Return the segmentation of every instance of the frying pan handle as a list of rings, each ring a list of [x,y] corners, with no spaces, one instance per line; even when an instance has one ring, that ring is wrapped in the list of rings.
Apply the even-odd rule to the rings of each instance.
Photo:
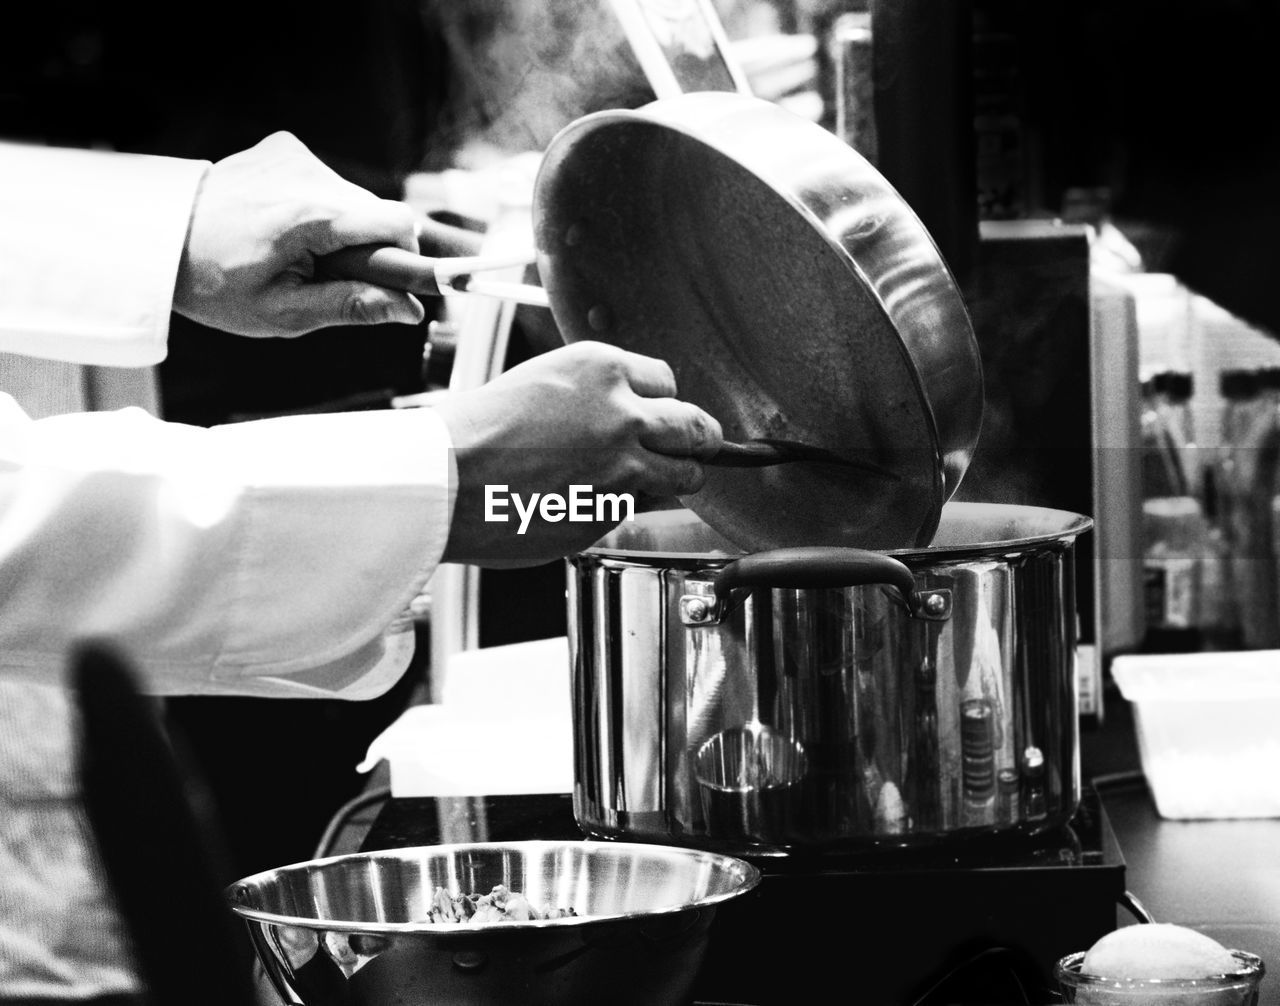
[[[718,602],[726,603],[734,590],[758,587],[808,588],[841,587],[882,584],[894,589],[912,616],[933,619],[949,616],[949,600],[936,590],[924,593],[917,590],[913,573],[904,563],[886,554],[857,548],[812,546],[775,549],[747,555],[724,566],[714,580],[714,591]],[[934,598],[944,598],[940,605]]]
[[[397,247],[374,244],[346,248],[317,258],[317,271],[334,278],[355,279],[392,289],[430,296],[441,296],[443,292],[436,274],[437,259],[428,256],[479,256],[484,236],[480,233],[423,215],[416,223],[420,255]]]
[[[348,247],[316,258],[317,273],[340,279],[359,280],[390,289],[416,294],[435,297],[443,296],[446,291],[441,288],[436,272],[437,260],[394,246],[370,244]]]
[[[342,279],[352,279],[414,294],[437,297],[450,293],[473,293],[540,307],[550,306],[545,289],[534,285],[472,278],[474,273],[527,265],[533,260],[532,254],[503,257],[477,256],[434,258],[390,245],[368,244],[348,247],[335,252],[315,257],[316,274]]]
[[[448,223],[427,215],[417,219],[417,229],[419,249],[424,255],[443,256],[476,256],[481,254],[484,236],[481,232]]]

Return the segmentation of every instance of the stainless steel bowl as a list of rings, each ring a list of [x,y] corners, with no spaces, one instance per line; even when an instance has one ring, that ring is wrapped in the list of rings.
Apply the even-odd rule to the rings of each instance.
[[[459,1004],[686,1004],[704,956],[717,905],[753,890],[761,878],[757,869],[744,861],[695,849],[628,843],[577,841],[538,841],[447,845],[340,856],[297,864],[251,876],[231,885],[226,892],[232,910],[246,921],[256,952],[284,1002],[312,1006],[406,1003]],[[487,893],[498,884],[525,895],[534,905],[573,909],[576,915],[557,919],[483,924],[427,922],[437,887],[454,894]]]

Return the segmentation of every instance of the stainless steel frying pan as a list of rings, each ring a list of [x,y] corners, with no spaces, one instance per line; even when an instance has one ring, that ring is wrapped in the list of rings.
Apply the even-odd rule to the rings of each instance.
[[[483,269],[511,264],[473,259],[423,259],[390,248],[335,264],[345,273],[427,293],[449,288],[548,304],[565,341],[595,339],[664,359],[673,367],[681,395],[719,418],[729,441],[799,443],[827,454],[783,465],[712,467],[703,490],[683,501],[707,523],[745,549],[835,543],[877,549],[926,545],[971,459],[981,425],[983,394],[979,351],[963,298],[932,239],[911,209],[867,161],[827,130],[763,100],[733,93],[708,92],[663,99],[636,110],[598,112],[571,123],[549,145],[536,182],[533,209],[536,257],[542,288],[486,289]]]

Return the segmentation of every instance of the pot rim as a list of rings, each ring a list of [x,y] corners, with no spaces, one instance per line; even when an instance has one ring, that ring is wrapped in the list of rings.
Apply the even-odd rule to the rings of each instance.
[[[1040,547],[1071,544],[1094,527],[1093,518],[1071,511],[1033,505],[950,501],[944,507],[938,534],[943,535],[949,524],[966,521],[993,526],[1036,518],[1036,529],[1021,534],[980,536],[970,541],[893,549],[875,550],[911,565],[913,560],[930,562],[998,556],[1021,552]],[[728,563],[751,553],[723,539],[690,509],[677,509],[636,514],[635,522],[641,524],[670,524],[673,529],[688,529],[700,525],[718,542],[706,550],[630,548],[606,543],[620,532],[618,528],[578,555],[585,557],[646,561],[657,559],[679,562]],[[844,547],[833,543],[833,549]]]

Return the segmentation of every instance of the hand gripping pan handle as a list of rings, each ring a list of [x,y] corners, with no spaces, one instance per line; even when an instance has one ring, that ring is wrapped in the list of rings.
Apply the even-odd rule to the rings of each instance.
[[[391,289],[427,296],[441,296],[454,293],[466,293],[497,298],[531,306],[550,307],[546,290],[534,285],[476,278],[474,274],[531,264],[534,260],[533,254],[506,257],[475,256],[434,258],[391,246],[371,244],[350,247],[316,258],[317,272],[333,278],[360,280]]]
[[[370,244],[350,247],[316,258],[316,273],[330,278],[359,280],[387,288],[425,296],[438,297],[453,293],[468,293],[498,298],[541,307],[549,306],[547,294],[541,287],[498,280],[476,279],[473,274],[531,264],[536,259],[532,252],[511,256],[481,255],[482,234],[425,216],[417,222],[419,249],[429,249],[439,254],[428,256],[390,245]]]

